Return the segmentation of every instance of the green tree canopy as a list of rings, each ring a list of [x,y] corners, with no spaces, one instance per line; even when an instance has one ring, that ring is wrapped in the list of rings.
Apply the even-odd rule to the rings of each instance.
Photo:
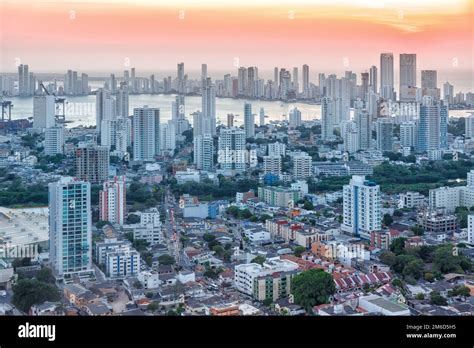
[[[300,305],[307,309],[309,309],[316,305],[327,303],[331,295],[335,293],[336,289],[334,283],[332,275],[323,271],[322,269],[309,269],[311,270],[304,271],[294,277],[291,284],[291,291],[294,296],[295,303]]]

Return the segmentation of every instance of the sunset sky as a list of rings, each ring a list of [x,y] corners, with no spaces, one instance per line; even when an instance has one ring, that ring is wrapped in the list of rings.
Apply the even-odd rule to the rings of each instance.
[[[418,53],[418,69],[463,70],[473,71],[474,0],[372,0],[280,1],[276,0],[202,1],[126,1],[116,0],[86,1],[0,0],[0,72],[14,72],[18,62],[29,64],[31,70],[37,72],[64,72],[68,67],[83,72],[122,71],[128,62],[139,71],[173,70],[179,61],[185,62],[186,69],[199,69],[201,63],[208,63],[209,70],[233,70],[236,57],[242,66],[256,65],[263,70],[276,66],[285,67],[300,66],[305,63],[321,71],[366,70],[372,65],[379,65],[379,53],[394,52],[397,67],[399,53]]]

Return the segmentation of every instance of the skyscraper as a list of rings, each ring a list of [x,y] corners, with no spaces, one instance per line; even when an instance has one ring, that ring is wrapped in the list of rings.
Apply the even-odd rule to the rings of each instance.
[[[29,80],[29,69],[28,65],[19,64],[18,69],[18,91],[20,96],[28,96],[30,91]]]
[[[45,95],[41,96],[35,96],[33,99],[33,124],[34,128],[38,129],[42,129],[55,126],[55,97],[52,95]]]
[[[299,108],[294,107],[296,108],[291,109],[289,113],[289,127],[294,128],[298,127],[300,126],[302,122],[301,115],[301,111],[297,109]]]
[[[293,82],[293,88],[298,95],[299,91],[299,78],[298,69],[299,68],[295,67],[293,69],[293,79],[292,84]]]
[[[411,121],[407,121],[409,122],[405,122],[401,123],[400,128],[400,142],[402,147],[413,147],[413,149],[416,145],[416,136],[417,138],[416,130],[416,126],[415,122]]]
[[[422,95],[425,96],[429,96],[436,100],[440,99],[439,90],[437,84],[437,71],[435,70],[422,70],[421,73],[421,81]]]
[[[380,93],[382,98],[394,100],[394,62],[392,53],[382,53],[380,57],[380,67],[381,75],[380,80],[381,78]]]
[[[91,212],[91,203],[90,182],[76,180],[70,177],[63,177],[57,182],[49,184],[49,224],[50,246],[50,261],[56,274],[62,277],[66,277],[74,275],[81,275],[87,273],[93,273],[91,260],[92,258],[92,251],[91,247],[92,239]]]
[[[378,93],[378,89],[377,78],[378,80],[377,73],[377,67],[375,66],[371,66],[369,73],[369,84],[370,88],[374,93]]]
[[[215,88],[212,84],[211,78],[207,78],[205,83],[202,89],[202,117],[210,120],[211,134],[216,136],[216,93]]]
[[[175,128],[177,123],[170,119],[167,123],[162,123],[160,126],[160,151],[163,153],[167,153],[173,156],[176,146],[176,132]]]
[[[87,143],[79,146],[76,150],[75,167],[76,165],[76,178],[93,183],[101,183],[108,179],[109,163],[109,152],[108,148],[104,146],[98,146],[91,143]]]
[[[262,127],[265,125],[265,112],[263,107],[261,107],[259,113],[259,126]]]
[[[64,154],[64,128],[62,124],[57,125],[52,127],[45,128],[45,140],[44,151],[45,155],[52,156],[59,154]]]
[[[358,133],[359,140],[358,141],[359,149],[366,150],[370,148],[372,144],[371,122],[371,118],[367,110],[363,108],[363,103],[360,99],[355,102],[354,113],[354,119],[357,125]]]
[[[335,104],[333,99],[329,97],[323,97],[321,103],[321,123],[322,127],[321,132],[322,130],[321,136],[322,140],[330,140],[333,136],[333,131],[336,124],[335,115]]]
[[[364,238],[368,238],[371,232],[381,230],[382,225],[381,212],[381,206],[380,187],[373,181],[366,180],[364,176],[353,175],[349,184],[343,186],[343,223],[341,227],[342,230]]]
[[[468,138],[474,139],[474,113],[471,113],[470,115],[465,118],[465,137]]]
[[[141,108],[135,108],[133,114],[133,157],[135,161],[154,161],[155,157],[160,154],[160,110],[157,108],[148,108],[148,105]]]
[[[416,54],[400,54],[400,69],[399,74],[400,72],[400,76],[399,85],[400,83],[399,93],[401,96],[402,88],[403,86],[410,87],[416,87]]]
[[[302,69],[303,78],[302,76],[303,90],[303,97],[306,98],[310,98],[310,93],[309,74],[309,66],[305,64]]]
[[[263,156],[263,173],[265,174],[269,174],[280,175],[281,173],[281,167],[282,165],[281,156]]]
[[[386,151],[390,152],[393,151],[393,123],[391,118],[384,117],[386,118],[380,118],[375,122],[376,140],[376,148],[381,151]]]
[[[295,155],[293,158],[293,175],[294,179],[306,179],[311,176],[312,172],[312,157],[310,156],[306,153],[302,153]]]
[[[125,177],[121,176],[120,177],[116,177],[112,180],[107,181],[103,183],[103,189],[99,193],[99,219],[102,221],[107,221],[113,224],[123,225],[126,211],[126,188]]]
[[[96,129],[100,133],[103,120],[111,120],[115,119],[115,101],[111,95],[110,91],[103,88],[99,88],[96,93]]]
[[[185,92],[185,80],[184,67],[184,63],[179,63],[177,66],[177,74],[178,92],[180,94],[184,94]]]
[[[214,166],[214,146],[213,137],[209,134],[205,134],[203,135],[199,135],[194,138],[194,163],[198,169],[206,171],[211,171]]]
[[[420,106],[420,112],[418,128],[418,141],[417,152],[428,152],[432,150],[447,149],[447,141],[448,109],[448,106],[441,101],[437,103],[429,96],[423,97],[423,102]]]
[[[119,87],[116,91],[116,105],[115,107],[116,117],[119,118],[125,119],[129,117],[129,88],[127,84],[128,83],[122,82]]]
[[[254,114],[252,114],[252,110],[251,105],[250,103],[245,103],[244,106],[244,125],[245,133],[247,138],[251,138],[255,136],[255,125]]]
[[[234,171],[238,173],[246,170],[246,135],[245,131],[235,127],[230,128],[225,128],[220,130],[218,145],[218,159],[221,169],[226,170]]]

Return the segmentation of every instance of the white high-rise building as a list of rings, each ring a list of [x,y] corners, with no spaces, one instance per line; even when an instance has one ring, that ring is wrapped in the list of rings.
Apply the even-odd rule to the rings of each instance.
[[[204,116],[203,112],[197,111],[193,113],[192,112],[193,120],[193,136],[195,137],[199,135],[210,134],[212,135],[212,130],[216,128],[214,127],[213,126],[213,120],[209,117]]]
[[[122,176],[118,177],[114,177],[114,179],[103,183],[103,188],[99,194],[99,217],[101,221],[107,221],[113,224],[123,225],[126,211],[126,188],[125,177]]]
[[[370,237],[370,232],[380,230],[382,226],[381,206],[380,187],[373,182],[365,179],[365,176],[361,176],[353,175],[349,184],[343,186],[343,223],[341,229],[352,234],[366,238]]]
[[[106,89],[101,88],[96,91],[96,127],[98,132],[101,132],[102,120],[115,120],[115,101],[111,95],[110,91]]]
[[[360,99],[355,102],[354,113],[354,119],[357,125],[358,134],[359,138],[358,145],[359,145],[359,149],[366,150],[370,148],[372,143],[371,118],[367,110],[363,109],[363,103]]]
[[[321,136],[323,140],[329,140],[334,137],[333,132],[336,124],[335,111],[335,104],[333,99],[329,97],[323,97],[321,103],[321,118],[322,132]]]
[[[468,116],[465,119],[465,137],[468,138],[474,139],[474,113],[470,113],[472,114]]]
[[[125,119],[129,117],[129,93],[127,84],[125,82],[121,82],[123,83],[120,83],[120,87],[116,90],[115,94],[116,102],[115,110],[117,119],[121,119],[119,118]]]
[[[472,245],[474,245],[474,214],[470,214],[469,216],[468,214],[468,243]]]
[[[467,184],[465,184],[469,187],[473,187],[474,189],[474,169],[471,169],[470,172],[467,173]]]
[[[352,153],[356,152],[360,149],[359,142],[359,135],[358,130],[357,123],[353,121],[347,121],[342,123],[341,128],[341,135],[343,139],[344,143],[344,150],[348,152],[348,153]]]
[[[409,122],[405,122],[401,123],[400,128],[400,142],[402,147],[416,147],[416,123],[412,121],[407,121]]]
[[[255,136],[255,121],[254,114],[252,114],[252,108],[250,103],[245,103],[244,108],[244,125],[245,133],[247,138],[251,138]]]
[[[210,121],[211,133],[213,136],[216,135],[216,93],[215,88],[212,84],[211,78],[207,78],[202,88],[202,115],[204,119],[209,119]]]
[[[52,95],[45,95],[43,96],[35,96],[33,99],[33,127],[37,129],[41,129],[55,126],[55,97]]]
[[[155,156],[160,154],[160,110],[157,108],[148,108],[148,106],[144,106],[143,108],[135,108],[133,115],[133,157],[135,161],[154,161]]]
[[[302,153],[293,157],[293,177],[296,179],[306,179],[312,175],[312,157],[310,156],[306,153]]]
[[[259,113],[259,123],[260,127],[263,127],[265,124],[265,112],[263,107],[261,107]]]
[[[194,138],[194,163],[198,169],[206,171],[211,171],[214,166],[214,143],[213,138],[211,134],[202,134],[204,135],[199,135]]]
[[[235,127],[221,129],[218,144],[218,161],[222,170],[230,170],[238,172],[245,172],[247,159],[246,158],[246,135],[245,131]]]
[[[380,86],[380,93],[382,98],[394,100],[394,61],[392,53],[382,53],[380,57],[380,70],[381,74],[380,79],[381,83]]]
[[[281,156],[263,156],[263,173],[266,174],[271,174],[280,175],[281,173],[281,169],[282,165]]]
[[[297,110],[299,109],[295,107],[296,108],[291,109],[289,113],[289,125],[291,128],[295,128],[300,126],[302,123],[301,115],[301,111]]]
[[[276,142],[274,143],[269,143],[268,146],[268,156],[283,156],[283,158],[286,154],[286,146],[284,143]]]
[[[116,142],[116,134],[117,122],[116,120],[108,119],[103,119],[101,123],[100,134],[100,145],[105,146],[110,150],[111,150],[112,146],[115,146]]]
[[[174,151],[176,147],[176,139],[175,122],[172,121],[174,120],[169,120],[168,122],[160,125],[160,149],[162,152],[165,151],[169,153],[174,154]]]
[[[44,151],[45,155],[53,156],[57,154],[64,154],[64,127],[61,125],[56,125],[58,126],[50,127],[45,129],[45,140]]]
[[[92,236],[91,205],[90,182],[80,181],[70,177],[63,177],[57,182],[49,184],[49,207],[50,261],[56,274],[60,276],[79,275],[86,273],[93,273],[91,259],[92,261]]]

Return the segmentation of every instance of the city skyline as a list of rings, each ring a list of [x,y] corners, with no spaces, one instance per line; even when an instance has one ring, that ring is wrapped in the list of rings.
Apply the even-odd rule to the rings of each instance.
[[[418,59],[418,66],[427,69],[472,71],[472,51],[469,46],[472,27],[473,1],[461,0],[448,2],[450,6],[446,10],[446,1],[417,1],[415,5],[405,1],[382,1],[374,5],[367,1],[359,1],[349,5],[344,1],[332,2],[330,6],[321,1],[291,3],[285,0],[270,4],[265,1],[256,6],[247,1],[231,6],[215,1],[207,1],[197,6],[188,1],[179,1],[171,5],[158,1],[140,1],[133,4],[123,1],[104,1],[97,3],[86,1],[69,2],[57,1],[25,1],[16,2],[7,1],[2,4],[3,35],[0,68],[1,72],[13,72],[20,61],[34,67],[37,72],[58,72],[73,66],[85,71],[121,70],[135,66],[143,70],[173,70],[177,61],[185,61],[189,70],[198,70],[201,63],[205,62],[214,70],[228,70],[240,66],[254,65],[270,69],[274,66],[297,66],[308,64],[318,70],[364,70],[377,63],[379,52],[408,53],[424,52]],[[47,21],[56,24],[57,30],[51,30],[43,24]]]

